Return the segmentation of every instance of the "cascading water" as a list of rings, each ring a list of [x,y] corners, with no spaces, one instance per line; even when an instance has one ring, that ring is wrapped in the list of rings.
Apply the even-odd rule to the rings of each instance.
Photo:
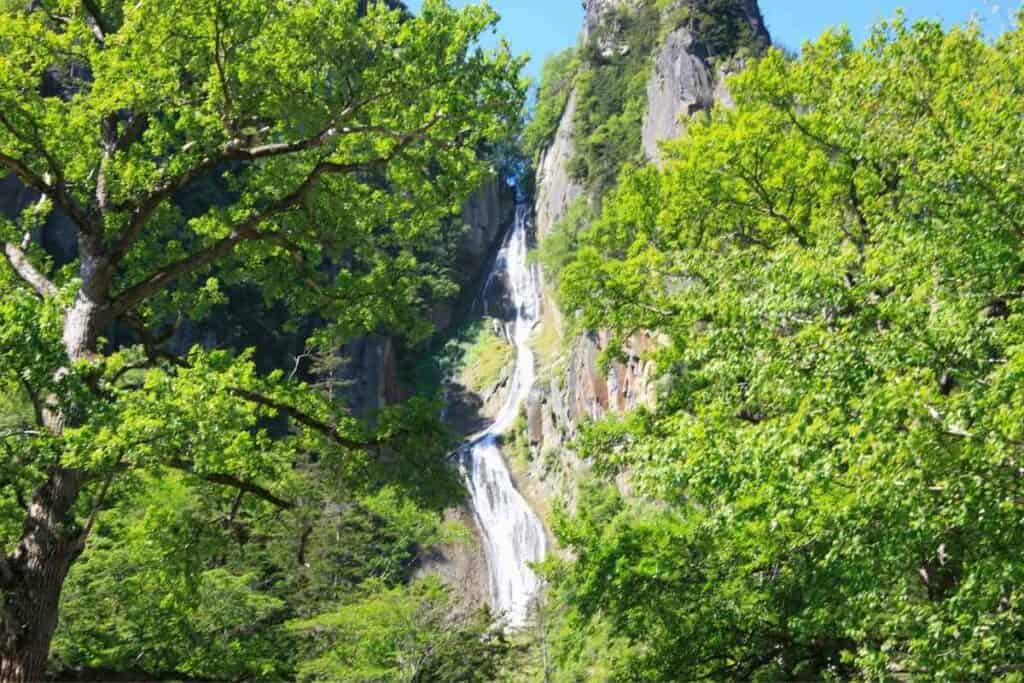
[[[463,461],[464,474],[469,485],[474,512],[483,535],[490,576],[492,603],[496,612],[504,616],[508,625],[513,628],[524,625],[528,616],[530,604],[538,590],[538,579],[529,564],[543,560],[546,550],[546,538],[543,524],[515,487],[499,446],[501,438],[513,425],[523,402],[532,388],[535,377],[534,353],[527,342],[540,312],[540,298],[535,270],[527,261],[527,237],[528,209],[521,205],[517,210],[515,223],[499,253],[485,289],[493,282],[495,273],[506,272],[516,319],[505,330],[516,351],[516,360],[508,397],[490,428],[474,439],[467,447]]]

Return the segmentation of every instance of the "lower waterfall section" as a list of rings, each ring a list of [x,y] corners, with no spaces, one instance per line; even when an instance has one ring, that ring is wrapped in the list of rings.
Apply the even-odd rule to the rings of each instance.
[[[507,277],[515,316],[505,330],[516,351],[515,367],[511,377],[508,397],[490,428],[478,436],[466,447],[463,459],[463,469],[469,487],[474,514],[482,533],[489,570],[492,605],[496,613],[503,616],[508,626],[515,628],[525,624],[540,582],[529,564],[543,560],[546,552],[545,529],[540,519],[516,488],[500,449],[501,438],[514,424],[522,404],[530,392],[535,380],[535,358],[529,343],[529,337],[539,317],[541,300],[535,268],[527,262],[529,208],[520,205],[517,210],[515,223],[495,261],[494,272],[488,282],[503,271]]]

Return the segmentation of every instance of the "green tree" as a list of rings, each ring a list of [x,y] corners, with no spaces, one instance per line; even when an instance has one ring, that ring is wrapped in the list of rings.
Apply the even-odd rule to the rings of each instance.
[[[240,285],[256,288],[268,302],[283,302],[295,318],[323,320],[312,341],[324,345],[385,323],[420,332],[419,311],[432,291],[448,291],[445,274],[417,257],[417,247],[437,241],[439,227],[489,170],[475,152],[483,139],[501,139],[521,111],[520,64],[504,50],[480,50],[475,39],[497,19],[486,6],[454,10],[440,0],[428,0],[416,18],[382,3],[351,0],[243,0],[146,2],[46,0],[0,12],[0,163],[41,198],[0,229],[4,257],[0,273],[0,373],[31,399],[33,423],[3,432],[5,455],[17,465],[4,485],[31,492],[20,533],[3,539],[0,681],[38,680],[43,674],[63,583],[111,490],[145,470],[158,474],[174,468],[288,509],[287,475],[300,453],[358,468],[382,442],[404,430],[400,421],[385,421],[372,435],[300,382],[258,372],[250,356],[196,348],[184,358],[171,355],[164,343],[178,321],[200,319]],[[73,264],[57,268],[32,238],[48,210],[59,211],[75,228],[79,256]],[[191,190],[210,181],[220,185],[223,202],[183,202]]]
[[[658,504],[627,503],[603,517],[588,513],[569,519],[559,533],[576,557],[554,580],[583,630],[607,628],[630,645],[616,680],[789,680],[918,677],[934,680],[1019,680],[1024,653],[1024,622],[1018,609],[1024,568],[1016,549],[1024,542],[1021,461],[1024,234],[1024,127],[1024,28],[988,43],[974,25],[944,32],[938,23],[882,23],[861,48],[844,32],[828,33],[792,61],[775,50],[730,83],[737,107],[691,123],[686,136],[673,144],[664,172],[643,168],[625,173],[560,278],[563,297],[589,325],[625,335],[639,329],[658,330],[666,344],[655,356],[661,380],[656,408],[590,427],[579,445],[607,475],[628,469],[635,490]]]
[[[486,610],[469,615],[461,615],[454,609],[447,591],[435,577],[427,577],[408,586],[383,590],[370,585],[366,586],[367,594],[362,599],[309,619],[292,622],[289,627],[304,636],[309,654],[299,670],[299,680],[362,683],[379,681],[417,683],[432,681],[457,681],[469,683],[484,683],[495,680],[500,663],[508,648],[503,633],[495,628]]]
[[[423,508],[396,485],[372,494],[354,494],[344,479],[333,479],[306,466],[301,508],[283,513],[254,496],[244,496],[183,474],[140,477],[131,491],[118,490],[118,503],[105,512],[90,537],[89,549],[72,568],[62,595],[60,623],[54,639],[51,661],[57,678],[195,678],[212,680],[294,680],[300,668],[324,653],[301,646],[306,637],[287,627],[289,622],[347,609],[379,591],[404,590],[417,568],[417,559],[433,545],[470,536],[466,529],[442,524],[441,514]],[[429,638],[449,622],[441,620],[422,623],[422,638]]]

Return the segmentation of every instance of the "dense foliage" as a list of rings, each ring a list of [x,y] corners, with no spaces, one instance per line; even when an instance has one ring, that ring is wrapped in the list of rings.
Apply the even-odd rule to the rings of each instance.
[[[666,15],[662,30],[671,30],[683,26],[707,47],[709,60],[726,59],[734,56],[745,57],[758,56],[768,47],[766,37],[757,33],[752,25],[741,0],[658,0],[657,4]]]
[[[494,170],[480,150],[513,134],[521,111],[520,65],[503,46],[485,51],[477,40],[498,18],[484,5],[457,10],[441,0],[427,0],[413,17],[398,3],[355,0],[80,2],[3,3],[0,13],[0,166],[27,186],[25,210],[0,222],[0,391],[14,409],[0,421],[0,680],[40,679],[62,601],[53,665],[72,675],[91,671],[216,678],[317,678],[319,669],[296,660],[311,618],[398,597],[413,611],[450,606],[442,588],[407,588],[423,547],[444,539],[439,512],[462,492],[446,459],[452,440],[438,422],[439,405],[419,399],[391,408],[362,425],[327,386],[333,377],[272,349],[242,350],[204,326],[207,316],[242,302],[257,311],[241,322],[259,330],[261,307],[308,349],[328,357],[345,339],[382,328],[417,338],[425,334],[430,303],[454,289],[446,266],[449,219]],[[432,670],[488,659],[490,644],[447,635],[488,630],[487,616],[418,621],[417,640],[453,642],[433,655]],[[43,225],[74,242],[77,259],[59,263],[41,244]],[[379,661],[400,656],[377,648]],[[379,615],[385,630],[395,615]]]
[[[455,10],[442,0],[425,0],[417,17],[394,0],[0,1],[0,165],[25,187],[18,212],[0,223],[0,682],[61,678],[349,681],[582,682],[849,680],[1024,681],[1024,455],[1024,26],[988,42],[977,28],[886,22],[860,47],[844,32],[829,32],[796,58],[771,50],[728,84],[736,106],[693,118],[656,169],[641,159],[641,125],[653,51],[668,31],[687,26],[715,58],[763,51],[737,0],[645,1],[611,10],[582,46],[555,56],[544,68],[536,111],[521,137],[521,61],[478,44],[497,16],[484,5]],[[608,330],[616,343],[641,330],[656,340],[657,404],[585,425],[572,446],[594,473],[550,520],[563,552],[541,568],[547,582],[530,626],[513,634],[422,567],[431,550],[475,543],[472,533],[443,512],[464,497],[437,402],[418,397],[359,421],[344,403],[337,346],[360,334],[385,330],[425,339],[432,304],[454,291],[455,214],[502,157],[511,176],[551,142],[572,91],[576,98],[573,174],[588,190],[549,231],[536,253],[566,315],[534,338],[542,364],[574,329]],[[480,393],[499,381],[512,351],[485,321],[461,325],[410,361],[408,384],[433,392],[450,379]],[[537,450],[525,412],[503,442],[506,457],[555,472],[561,452]],[[78,257],[45,249],[53,231],[63,231]]]
[[[578,444],[607,476],[626,471],[639,498],[626,500],[597,486],[559,524],[559,535],[575,559],[550,570],[572,638],[561,643],[559,658],[568,680],[799,680],[834,679],[1021,680],[1024,513],[1022,369],[1024,365],[1024,158],[1024,28],[989,43],[977,28],[897,21],[881,25],[864,45],[856,48],[847,32],[828,33],[793,62],[775,50],[730,83],[737,107],[691,123],[687,136],[670,146],[665,169],[638,168],[623,175],[561,278],[562,294],[587,324],[625,335],[637,329],[658,330],[666,342],[657,355],[661,391],[656,408],[595,424]]]

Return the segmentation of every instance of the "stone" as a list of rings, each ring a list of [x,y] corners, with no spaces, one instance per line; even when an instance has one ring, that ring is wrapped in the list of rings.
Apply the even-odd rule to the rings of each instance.
[[[652,73],[647,86],[648,105],[642,128],[642,142],[645,155],[654,162],[661,164],[660,142],[679,137],[684,127],[683,119],[691,116],[698,111],[707,110],[714,104],[716,87],[712,69],[704,57],[703,50],[687,28],[679,28],[668,35],[664,43],[656,54]]]
[[[575,146],[573,140],[573,121],[576,108],[576,95],[574,91],[569,97],[554,138],[548,148],[542,154],[537,169],[537,197],[535,207],[537,238],[542,239],[551,232],[554,225],[564,214],[569,205],[583,195],[584,188],[569,175],[568,166],[575,153]]]

